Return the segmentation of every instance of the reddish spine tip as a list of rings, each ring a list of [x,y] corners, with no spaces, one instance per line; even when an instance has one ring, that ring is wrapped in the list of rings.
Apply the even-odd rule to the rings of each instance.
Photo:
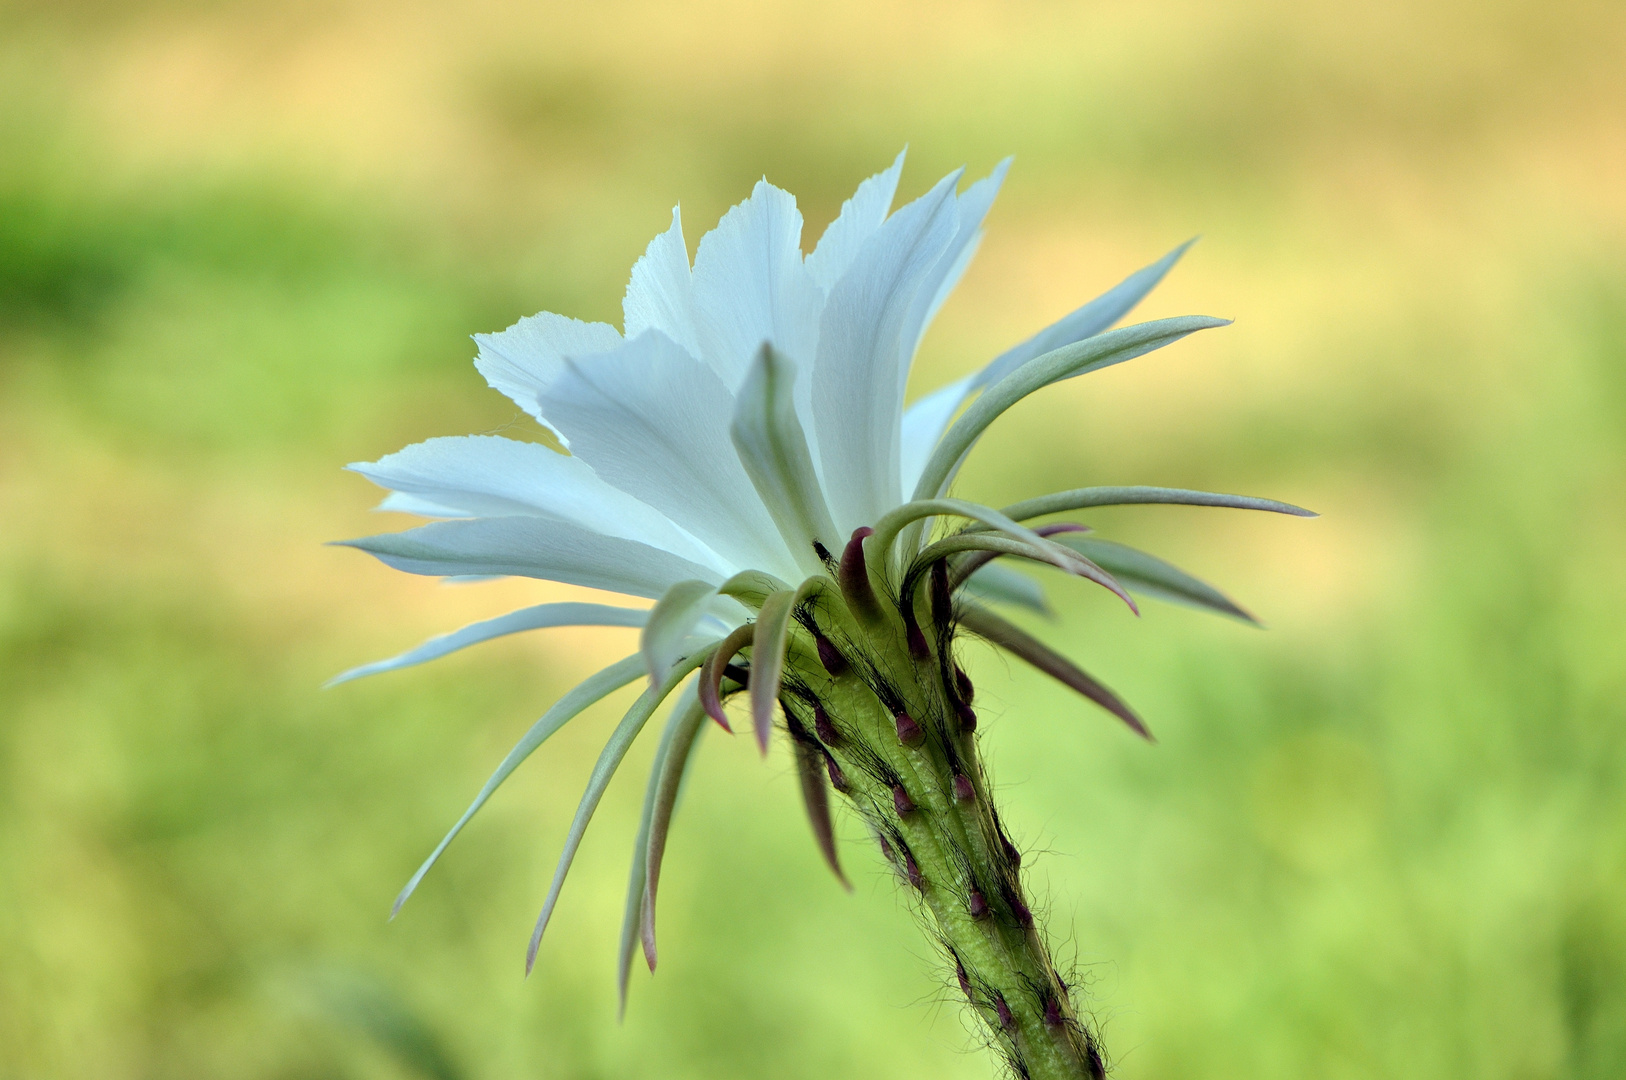
[[[822,704],[814,702],[814,721],[815,731],[819,739],[831,748],[841,746],[844,741],[841,735],[832,722]]]
[[[960,701],[966,705],[970,705],[974,697],[974,687],[971,681],[963,669],[956,665],[954,675],[956,688]]]
[[[1059,1028],[1065,1023],[1058,998],[1052,996],[1046,1000],[1044,1018],[1045,1025],[1050,1028]]]
[[[830,783],[838,792],[845,794],[849,789],[849,784],[844,772],[832,756],[825,754],[825,762]]]
[[[912,855],[906,855],[905,859],[906,865],[906,873],[909,883],[918,891],[923,889],[923,876],[917,864]]]
[[[1004,854],[1007,860],[1013,868],[1019,868],[1021,864],[1021,854],[1009,840],[1002,833],[1000,839]]]
[[[970,733],[976,730],[978,722],[976,714],[969,705],[961,703],[956,705],[956,714],[962,733]]]
[[[912,612],[905,608],[906,625],[906,637],[908,649],[914,658],[922,660],[931,658],[929,645]]]
[[[890,862],[895,862],[895,853],[889,841],[885,836],[880,836],[879,841],[880,847],[884,857]]]
[[[962,992],[969,1001],[974,1001],[971,987],[969,983],[968,975],[962,963],[956,960],[956,973],[959,985]]]
[[[1014,1018],[1001,992],[995,991],[993,997],[1000,1026],[1007,1031],[1013,1027]]]
[[[879,613],[879,609],[868,574],[863,541],[875,531],[867,526],[862,526],[854,531],[844,550],[837,573],[839,587],[849,606],[862,617],[874,619]]]
[[[1019,925],[1024,929],[1031,929],[1034,925],[1034,919],[1030,910],[1020,897],[1011,894],[1008,900]]]
[[[975,790],[969,778],[963,774],[956,774],[952,781],[954,799],[961,802],[969,802],[975,799]]]
[[[839,677],[847,673],[850,669],[850,665],[845,657],[835,645],[822,633],[815,631],[815,640],[817,651],[821,664],[832,677]]]
[[[972,889],[968,901],[968,910],[972,917],[980,919],[986,916],[989,909],[986,899],[980,891]]]
[[[919,724],[907,713],[901,712],[895,716],[895,729],[900,742],[907,746],[917,746],[923,739],[924,733]]]
[[[895,809],[900,816],[906,816],[915,810],[916,806],[902,785],[897,783],[892,789]]]

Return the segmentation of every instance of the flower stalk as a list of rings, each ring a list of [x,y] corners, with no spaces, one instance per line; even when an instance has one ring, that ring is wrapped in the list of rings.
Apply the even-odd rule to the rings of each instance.
[[[823,787],[826,777],[866,823],[903,886],[915,894],[926,933],[940,943],[962,992],[988,1036],[1018,1076],[1055,1080],[1104,1077],[1101,1052],[1056,968],[1022,885],[1020,855],[1002,827],[980,759],[970,682],[953,657],[958,621],[942,561],[926,575],[945,584],[907,602],[876,603],[874,620],[861,624],[836,589],[822,589],[796,612],[800,632],[787,650],[778,697],[799,760],[819,764],[801,771],[814,833],[836,872]],[[845,671],[833,674],[820,656],[820,641],[827,641],[849,660]],[[924,655],[910,645],[913,626],[926,643]],[[753,659],[752,692],[761,684]]]

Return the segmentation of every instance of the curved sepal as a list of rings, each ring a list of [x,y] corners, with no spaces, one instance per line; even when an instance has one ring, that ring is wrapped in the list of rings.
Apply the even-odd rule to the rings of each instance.
[[[1149,596],[1218,613],[1255,626],[1262,625],[1259,620],[1217,589],[1175,566],[1147,553],[1126,545],[1086,536],[1065,536],[1058,542],[1084,555],[1111,573],[1131,590]]]
[[[762,753],[766,755],[772,728],[773,710],[777,704],[789,638],[789,630],[797,596],[796,590],[780,590],[768,596],[757,615],[752,643],[749,693],[754,731]]]
[[[652,972],[656,966],[655,904],[664,853],[677,798],[692,748],[707,715],[690,687],[674,708],[663,738],[667,751],[653,771],[647,833],[645,837],[645,875],[639,924],[639,934],[647,964]]]
[[[957,612],[961,625],[967,630],[1020,657],[1035,667],[1073,689],[1119,718],[1134,732],[1149,741],[1155,741],[1143,721],[1114,693],[1085,672],[1072,661],[1006,620],[978,605],[962,601]]]
[[[927,547],[916,560],[915,567],[923,568],[949,556],[969,551],[991,552],[997,555],[1012,555],[1048,564],[1071,574],[1087,578],[1108,589],[1121,599],[1138,615],[1138,607],[1123,586],[1104,570],[1080,554],[1042,537],[1030,542],[992,533],[967,533],[950,536]],[[910,574],[921,572],[913,569]]]
[[[755,633],[754,622],[737,627],[727,635],[710,655],[702,666],[698,686],[699,699],[706,713],[722,728],[732,734],[721,700],[721,682],[726,667],[740,650],[750,645]]]
[[[583,681],[557,701],[526,733],[503,760],[467,809],[410,879],[393,904],[390,918],[394,917],[451,842],[513,771],[543,742],[586,708],[637,679],[644,669],[641,656],[633,655],[615,663]]]
[[[696,652],[678,662],[659,685],[646,689],[633,704],[611,735],[593,768],[585,791],[569,828],[561,856],[527,950],[525,970],[528,975],[533,968],[538,948],[586,829],[607,786],[632,743],[656,708],[686,676],[703,662],[714,646]],[[641,672],[642,656],[636,658]]]
[[[435,636],[405,653],[350,669],[328,680],[324,687],[330,687],[359,678],[424,663],[470,646],[502,636],[531,630],[568,626],[642,627],[650,615],[647,610],[588,603],[566,602],[537,605],[517,610],[498,617],[474,623],[449,633]]]
[[[1072,489],[1022,501],[1003,508],[1007,516],[1020,521],[1051,514],[1104,506],[1133,505],[1185,505],[1255,510],[1309,518],[1319,517],[1317,513],[1292,504],[1263,498],[1155,486],[1123,486]]]
[[[794,402],[795,365],[766,342],[757,353],[739,390],[730,434],[742,465],[792,553],[805,571],[817,572],[823,568],[814,545],[828,550],[838,536]]]
[[[641,638],[641,649],[649,674],[651,685],[658,685],[672,666],[682,654],[684,643],[707,612],[708,603],[717,595],[716,587],[705,582],[691,579],[675,583],[661,597],[650,611]]]
[[[827,864],[845,889],[851,893],[853,887],[840,867],[828,797],[827,767],[820,749],[799,737],[793,743],[804,804],[817,844]]]
[[[965,457],[987,427],[1015,403],[1051,383],[1091,372],[1141,356],[1203,329],[1227,325],[1228,320],[1202,316],[1188,316],[1138,324],[1090,337],[1029,360],[983,392],[955,421],[936,446],[915,488],[915,498],[933,498],[945,489]]]

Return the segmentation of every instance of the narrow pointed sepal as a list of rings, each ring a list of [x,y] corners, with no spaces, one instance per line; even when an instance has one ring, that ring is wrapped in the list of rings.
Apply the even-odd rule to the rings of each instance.
[[[715,586],[699,580],[683,580],[670,586],[649,613],[640,641],[641,651],[647,666],[651,685],[659,685],[666,673],[682,654],[684,642],[707,611],[707,606],[717,594]]]
[[[755,633],[754,624],[746,624],[736,628],[725,637],[715,651],[711,653],[702,667],[698,690],[701,703],[706,713],[724,730],[732,734],[721,699],[721,683],[726,669],[736,654],[751,643]]]
[[[869,576],[865,548],[865,540],[875,531],[866,525],[854,530],[844,550],[838,569],[838,584],[850,609],[863,621],[873,623],[881,620],[883,616]]]
[[[769,596],[758,613],[752,641],[751,674],[749,692],[754,731],[762,753],[766,755],[773,722],[773,711],[777,704],[788,642],[790,625],[797,593],[791,590],[782,590]]]
[[[654,783],[654,795],[646,838],[645,880],[641,911],[640,936],[647,965],[652,973],[657,963],[655,920],[656,899],[663,860],[677,799],[690,754],[706,715],[695,694],[686,694],[674,709],[668,724],[670,743],[668,752],[660,762]]]
[[[810,745],[806,739],[796,739],[794,746],[804,803],[810,824],[821,853],[831,870],[846,890],[851,892],[852,888],[839,863],[828,798],[825,756],[816,744]]]
[[[1078,692],[1119,718],[1134,732],[1149,741],[1155,741],[1143,721],[1115,694],[1067,658],[1014,625],[984,608],[974,604],[962,602],[959,612],[960,622],[965,628],[1008,651]]]

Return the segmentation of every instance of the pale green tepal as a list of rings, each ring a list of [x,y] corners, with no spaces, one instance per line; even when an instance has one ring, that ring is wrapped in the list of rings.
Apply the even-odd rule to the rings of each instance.
[[[890,168],[864,182],[805,258],[794,198],[764,181],[701,239],[691,268],[678,214],[633,268],[624,303],[624,330],[544,312],[479,341],[478,370],[569,449],[488,436],[432,439],[355,470],[391,491],[383,507],[443,519],[415,529],[348,542],[407,572],[454,577],[518,574],[656,600],[649,611],[584,603],[544,604],[471,626],[339,679],[412,665],[505,633],[568,625],[641,626],[640,651],[589,678],[557,702],[517,745],[397,899],[398,909],[458,831],[527,755],[584,708],[630,682],[649,680],[594,767],[530,945],[529,967],[589,818],[630,744],[666,696],[678,695],[655,757],[634,852],[619,959],[622,997],[636,947],[655,965],[655,893],[678,786],[705,717],[728,727],[723,702],[742,693],[764,752],[777,725],[791,739],[813,832],[839,876],[826,793],[831,786],[856,808],[944,948],[961,990],[1018,1077],[1102,1077],[1103,1056],[1054,967],[1021,885],[1020,856],[1002,828],[979,759],[972,685],[954,659],[957,635],[969,631],[1024,658],[1147,734],[1133,712],[1089,675],[991,610],[998,603],[1045,606],[1036,582],[994,560],[1013,555],[1098,581],[1133,607],[1132,591],[1250,618],[1217,591],[1153,556],[1088,535],[1082,525],[1022,523],[1091,506],[1175,502],[1307,514],[1294,506],[1255,498],[1146,487],[1077,489],[996,509],[948,497],[957,470],[984,430],[1016,401],[1049,384],[1133,358],[1226,320],[1185,316],[1110,330],[1168,271],[1184,246],[966,377],[904,408],[905,379],[924,330],[966,267],[1008,163],[958,194],[958,171],[900,210],[889,213],[904,155]]]

